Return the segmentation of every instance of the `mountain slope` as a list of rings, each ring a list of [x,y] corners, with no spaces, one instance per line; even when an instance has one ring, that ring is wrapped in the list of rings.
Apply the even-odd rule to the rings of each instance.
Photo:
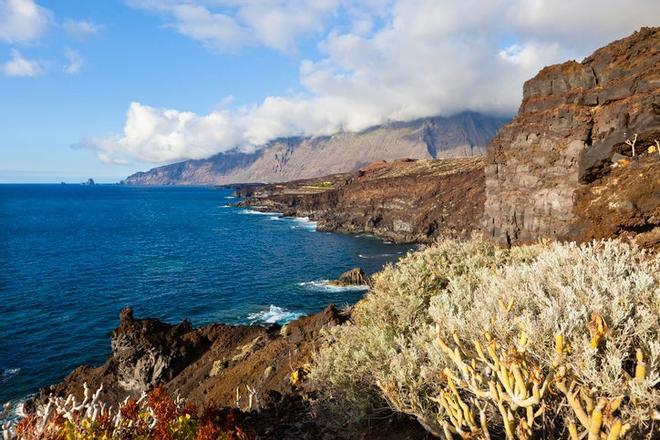
[[[404,123],[398,122],[374,127],[358,133],[341,133],[331,136],[309,138],[295,137],[275,140],[252,153],[233,151],[218,154],[207,159],[191,160],[155,168],[149,171],[136,173],[126,179],[124,183],[142,185],[203,184],[221,184],[255,182],[279,182],[350,171],[377,160],[392,160],[403,158],[427,159],[479,155],[483,154],[488,143],[507,119],[466,112],[454,116],[426,118]]]

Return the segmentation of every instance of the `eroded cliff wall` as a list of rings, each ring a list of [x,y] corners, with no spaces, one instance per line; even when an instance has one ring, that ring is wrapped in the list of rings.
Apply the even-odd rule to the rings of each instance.
[[[608,233],[615,235],[632,222],[639,231],[649,232],[657,227],[658,185],[659,180],[657,154],[652,156],[654,141],[660,139],[660,28],[643,28],[630,36],[603,47],[580,63],[573,61],[547,67],[524,85],[522,104],[515,119],[500,130],[488,147],[486,163],[486,198],[483,223],[485,232],[500,242],[512,244],[541,238],[574,239],[599,238],[592,218],[612,218],[621,208],[607,203],[601,208],[613,212],[596,215],[593,211],[594,204],[587,201],[598,196],[591,189],[605,185],[603,179],[610,180],[610,191],[617,191],[610,172],[617,168],[617,172],[631,174],[639,167],[645,168],[645,173],[638,173],[636,183],[647,190],[645,196],[633,191],[624,203],[630,212],[616,225],[612,225]],[[625,141],[634,139],[637,134],[635,158]]]

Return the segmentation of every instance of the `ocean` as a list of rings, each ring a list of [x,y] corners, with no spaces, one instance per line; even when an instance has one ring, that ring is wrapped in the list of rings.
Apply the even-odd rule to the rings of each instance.
[[[338,277],[343,271],[359,266],[371,274],[413,247],[389,244],[375,237],[316,232],[314,222],[233,207],[232,191],[203,187],[138,187],[114,185],[0,185],[0,402],[17,402],[44,386],[57,382],[80,364],[100,365],[110,353],[110,333],[117,324],[120,309],[130,304],[136,317],[154,317],[173,324],[187,318],[196,326],[212,323],[281,323],[321,310],[330,303],[342,305],[356,302],[365,292],[354,288],[330,288],[322,281]]]

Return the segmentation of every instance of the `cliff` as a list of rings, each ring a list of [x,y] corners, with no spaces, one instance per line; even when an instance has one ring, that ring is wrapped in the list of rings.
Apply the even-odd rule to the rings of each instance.
[[[545,68],[524,84],[523,99],[517,116],[500,130],[488,146],[484,171],[481,160],[466,160],[375,163],[354,174],[291,182],[283,185],[266,185],[238,192],[248,198],[243,204],[259,209],[280,211],[288,215],[307,216],[318,221],[321,230],[357,233],[368,232],[399,242],[428,242],[439,236],[467,236],[479,229],[499,243],[511,245],[546,238],[583,241],[620,236],[634,237],[645,247],[658,247],[660,241],[660,28],[644,28],[630,36],[600,49],[580,63],[573,61]],[[331,187],[318,187],[322,181],[332,181]]]
[[[351,174],[340,174],[279,184],[249,186],[238,189],[237,194],[245,199],[239,204],[264,211],[274,211],[292,216],[307,217],[318,222],[317,230],[350,233],[371,233],[398,243],[421,242],[432,242],[437,236],[468,237],[480,227],[479,221],[483,213],[484,195],[483,158],[477,157],[431,160],[402,159],[393,162],[377,161]]]
[[[359,133],[339,133],[333,136],[308,138],[290,138],[275,140],[251,153],[232,151],[219,154],[207,159],[187,161],[164,166],[131,175],[124,182],[128,184],[153,185],[219,184],[254,182],[278,182],[317,177],[325,175],[352,171],[376,160],[393,160],[405,157],[428,159],[448,157],[481,155],[497,130],[508,120],[468,112],[446,118],[442,117],[425,118],[409,122],[392,123],[371,128]]]
[[[485,172],[486,192],[484,227],[489,235],[499,242],[513,244],[542,238],[586,240],[620,235],[643,233],[652,242],[658,238],[657,228],[660,224],[660,176],[658,154],[653,152],[656,140],[660,141],[660,28],[643,28],[630,36],[603,47],[580,63],[573,61],[545,68],[524,85],[523,100],[516,118],[501,129],[488,147]],[[631,145],[635,139],[635,157],[627,139]]]

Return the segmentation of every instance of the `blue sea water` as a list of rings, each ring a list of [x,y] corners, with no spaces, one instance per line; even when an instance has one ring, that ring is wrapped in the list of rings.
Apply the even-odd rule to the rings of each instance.
[[[232,206],[231,190],[196,187],[137,187],[113,185],[0,185],[0,402],[14,401],[58,381],[80,364],[97,365],[104,362],[110,351],[110,333],[117,324],[120,309],[129,304],[137,317],[155,317],[173,324],[187,318],[196,326],[215,322],[236,323],[284,322],[321,309],[330,303],[343,304],[356,302],[364,292],[359,290],[329,288],[320,281],[335,278],[342,272],[358,265],[371,274],[388,262],[395,260],[412,247],[389,244],[375,238],[316,232],[313,222],[264,214]]]

